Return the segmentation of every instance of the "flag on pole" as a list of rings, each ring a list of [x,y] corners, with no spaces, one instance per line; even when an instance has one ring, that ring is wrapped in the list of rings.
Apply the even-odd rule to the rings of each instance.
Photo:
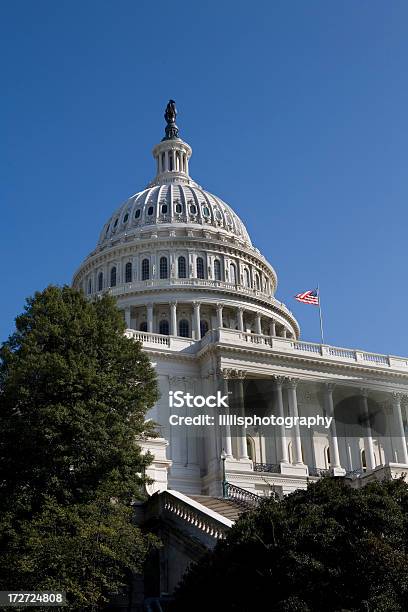
[[[305,292],[297,294],[294,298],[298,301],[306,304],[310,304],[319,306],[319,294],[318,289],[313,289],[315,290],[309,290]]]

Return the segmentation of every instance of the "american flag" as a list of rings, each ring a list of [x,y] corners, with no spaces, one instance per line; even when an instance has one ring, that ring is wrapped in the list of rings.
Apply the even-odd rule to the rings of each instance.
[[[306,304],[319,305],[319,296],[318,291],[319,290],[315,289],[314,290],[310,290],[296,295],[295,298],[298,301]]]

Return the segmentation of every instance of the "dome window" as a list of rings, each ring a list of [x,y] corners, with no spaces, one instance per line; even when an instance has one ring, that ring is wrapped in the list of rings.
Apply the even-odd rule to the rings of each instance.
[[[132,264],[131,262],[127,262],[125,268],[125,282],[128,283],[132,281]]]
[[[112,287],[116,286],[117,275],[116,272],[116,268],[115,266],[111,268],[110,279],[110,286]]]
[[[236,268],[234,263],[230,264],[230,281],[232,284],[236,284]]]
[[[203,214],[205,217],[209,217],[210,215],[210,211],[208,207],[206,205],[202,210]]]
[[[130,214],[126,213],[123,219],[123,223],[126,223],[128,221],[129,215]]]
[[[215,212],[215,216],[217,220],[221,220],[222,218],[222,216],[220,210],[217,209]]]
[[[142,280],[148,280],[150,276],[150,267],[149,260],[146,258],[142,260]]]
[[[98,276],[98,291],[102,291],[103,287],[103,274],[101,271]]]
[[[114,228],[116,228],[118,224],[118,219],[116,219],[114,223]]]
[[[220,260],[216,259],[214,262],[214,279],[218,281],[222,280],[221,279],[221,265]]]
[[[191,206],[190,204],[190,213],[195,215],[196,213],[197,215],[197,209],[196,205],[192,204]]]
[[[153,206],[149,206],[147,213],[150,216],[152,216],[154,211],[154,207]]]
[[[186,278],[186,259],[184,256],[180,256],[178,259],[178,277],[181,278]]]
[[[197,278],[202,279],[204,279],[204,261],[202,257],[198,257],[196,261],[196,264]]]
[[[160,258],[160,266],[159,264],[160,271],[159,269],[160,275],[160,279],[167,279],[168,277],[168,261],[167,257],[164,256]]]
[[[179,336],[182,337],[189,337],[189,322],[185,319],[181,319],[179,322]]]
[[[109,223],[106,229],[105,235],[107,235],[109,231],[110,227],[110,225]]]
[[[163,204],[161,208],[162,215],[163,214],[167,214],[168,210],[168,208],[167,204]]]
[[[181,213],[182,211],[182,205],[179,203],[177,203],[175,207],[176,214],[177,213]]]
[[[138,208],[135,212],[135,216],[134,214],[135,219],[138,219],[139,218],[141,214],[141,210],[139,209]]]

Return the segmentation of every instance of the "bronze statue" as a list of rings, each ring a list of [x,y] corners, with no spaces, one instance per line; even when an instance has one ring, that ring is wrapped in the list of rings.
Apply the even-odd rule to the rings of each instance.
[[[165,112],[164,117],[167,123],[175,123],[177,112],[177,111],[174,100],[170,99],[167,105]]]

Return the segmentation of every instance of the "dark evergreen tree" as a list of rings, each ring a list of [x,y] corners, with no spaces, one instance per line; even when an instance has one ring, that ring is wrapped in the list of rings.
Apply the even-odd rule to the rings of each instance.
[[[187,573],[176,595],[175,608],[177,612],[218,610],[248,612],[263,610],[270,612],[405,612],[408,608],[408,485],[400,479],[381,483],[375,482],[357,490],[335,479],[325,478],[318,483],[309,485],[307,491],[298,491],[277,502],[266,500],[255,510],[243,515],[232,528],[225,540],[220,543]]]
[[[127,573],[140,570],[148,548],[156,543],[154,538],[143,535],[134,522],[132,504],[142,496],[144,468],[152,458],[143,455],[134,440],[153,434],[152,424],[145,422],[146,411],[152,407],[158,396],[155,373],[140,345],[124,336],[125,325],[113,298],[106,296],[94,302],[87,301],[82,294],[70,288],[51,286],[27,300],[25,312],[16,319],[16,331],[0,349],[0,589],[67,590],[73,610],[100,609],[110,593],[117,592]]]

